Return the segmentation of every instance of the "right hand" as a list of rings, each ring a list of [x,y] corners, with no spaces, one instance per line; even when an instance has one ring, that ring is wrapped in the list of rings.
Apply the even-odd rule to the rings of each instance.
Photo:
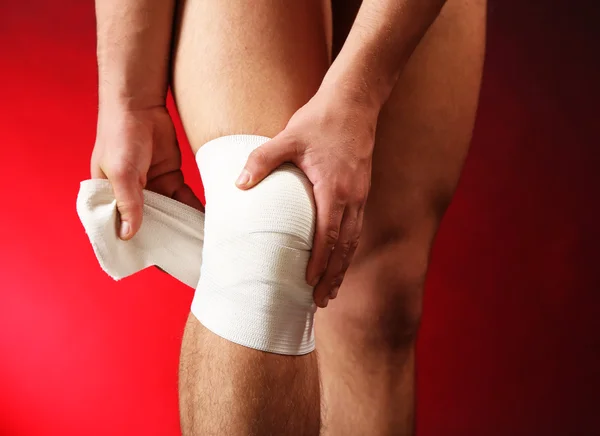
[[[99,114],[96,140],[91,160],[91,177],[108,179],[112,184],[120,219],[119,236],[124,240],[131,239],[141,227],[143,206],[143,189],[148,189],[187,204],[199,210],[203,210],[202,205],[189,186],[185,185],[181,167],[181,156],[173,123],[165,106],[159,106],[146,109],[100,109]]]

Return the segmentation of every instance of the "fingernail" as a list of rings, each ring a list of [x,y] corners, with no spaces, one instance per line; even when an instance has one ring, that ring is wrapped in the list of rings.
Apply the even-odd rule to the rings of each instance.
[[[329,297],[325,297],[322,301],[322,305],[323,307],[327,307],[329,301]]]
[[[309,284],[310,286],[315,287],[318,283],[319,282],[321,277],[320,276],[316,276]]]
[[[120,235],[121,238],[125,238],[129,235],[130,231],[130,226],[128,222],[126,221],[121,222]]]
[[[339,290],[339,287],[336,287],[331,291],[330,296],[333,300],[334,299],[336,298]]]
[[[249,182],[250,178],[250,173],[246,170],[244,169],[237,180],[236,183],[238,186],[243,186],[247,184]]]

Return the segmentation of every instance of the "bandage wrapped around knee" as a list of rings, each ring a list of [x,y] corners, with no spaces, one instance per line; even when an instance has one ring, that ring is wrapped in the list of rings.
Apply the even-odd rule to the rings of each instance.
[[[313,288],[306,283],[305,274],[313,239],[315,219],[315,208],[311,184],[302,171],[291,164],[284,164],[256,186],[246,191],[236,188],[235,182],[250,153],[270,138],[248,135],[236,135],[216,139],[204,145],[196,155],[205,190],[206,202],[203,260],[199,282],[192,306],[192,312],[205,327],[230,341],[255,349],[282,354],[306,354],[314,349],[313,319],[316,308],[313,301]]]
[[[143,224],[131,241],[122,241],[117,234],[118,214],[112,186],[107,180],[86,180],[81,183],[77,201],[77,211],[99,262],[106,273],[118,280],[155,264],[189,286],[198,288],[192,304],[192,312],[208,329],[228,340],[251,348],[280,354],[299,355],[314,350],[313,318],[316,307],[313,302],[313,289],[305,282],[305,273],[313,238],[315,213],[311,184],[303,173],[291,164],[283,165],[255,187],[245,192],[237,188],[234,183],[251,152],[269,139],[251,135],[235,135],[216,139],[203,146],[196,156],[205,187],[207,215],[172,199],[144,190]]]

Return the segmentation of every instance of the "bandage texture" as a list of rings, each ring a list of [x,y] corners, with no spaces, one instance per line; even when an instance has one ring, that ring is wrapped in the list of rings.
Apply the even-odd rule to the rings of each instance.
[[[251,152],[270,138],[247,135],[236,135],[219,138],[203,145],[196,156],[205,189],[206,207],[205,236],[201,277],[192,305],[192,311],[201,323],[215,333],[233,342],[256,349],[283,354],[306,354],[314,349],[313,319],[316,307],[313,301],[313,288],[306,283],[305,274],[314,235],[315,209],[311,184],[302,171],[291,164],[284,164],[251,190],[237,189],[235,182]]]

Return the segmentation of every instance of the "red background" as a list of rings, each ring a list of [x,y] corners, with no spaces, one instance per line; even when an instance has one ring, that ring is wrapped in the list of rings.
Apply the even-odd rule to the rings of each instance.
[[[597,26],[600,16],[596,2],[532,1],[492,1],[489,19],[489,41],[480,112],[472,150],[456,199],[445,219],[437,243],[427,289],[425,318],[419,345],[418,436],[457,435],[600,435],[600,282],[598,260],[600,209],[600,156],[597,128],[600,69]],[[178,348],[193,292],[153,269],[117,284],[100,271],[74,209],[79,181],[88,177],[88,163],[95,135],[96,87],[93,2],[64,0],[50,2],[1,0],[0,5],[0,78],[3,88],[0,110],[0,187],[0,435],[176,435],[179,431],[176,388]],[[187,152],[185,166],[190,182],[199,190],[198,176]]]

